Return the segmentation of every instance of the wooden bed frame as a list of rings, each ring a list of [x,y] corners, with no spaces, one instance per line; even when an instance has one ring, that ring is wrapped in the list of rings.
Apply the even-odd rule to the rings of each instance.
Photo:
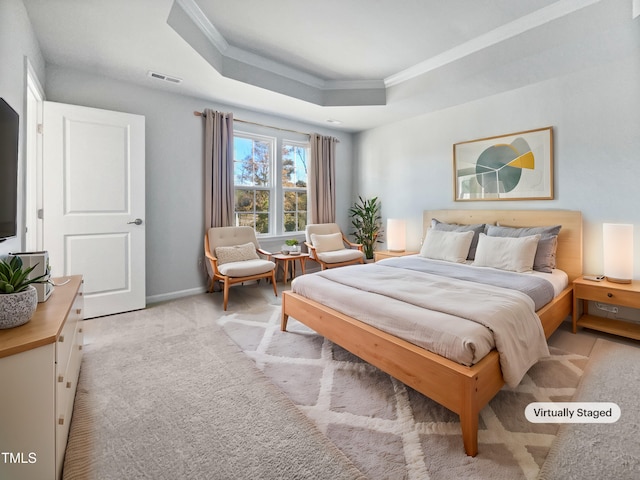
[[[461,365],[366,324],[319,303],[292,292],[283,292],[281,330],[286,331],[288,317],[296,319],[323,336],[459,415],[465,452],[472,457],[478,453],[478,420],[480,410],[494,397],[504,384],[497,351],[493,350],[478,363],[470,367]],[[489,223],[516,227],[562,225],[558,240],[557,257],[557,266],[569,275],[569,286],[555,299],[537,312],[547,339],[572,311],[572,281],[582,274],[582,217],[580,212],[561,210],[436,210],[423,212],[425,234],[433,217],[443,222],[466,224]]]

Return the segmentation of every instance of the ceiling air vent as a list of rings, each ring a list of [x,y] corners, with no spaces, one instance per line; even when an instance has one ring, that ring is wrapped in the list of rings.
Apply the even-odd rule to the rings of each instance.
[[[174,77],[160,73],[151,71],[148,71],[148,76],[152,78],[165,81],[170,83],[179,84],[182,82],[182,79],[175,77]]]

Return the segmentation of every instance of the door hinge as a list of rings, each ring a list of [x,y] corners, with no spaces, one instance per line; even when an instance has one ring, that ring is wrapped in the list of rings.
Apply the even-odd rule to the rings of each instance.
[[[37,126],[37,132],[38,134],[42,134],[43,132],[43,124],[39,123]]]
[[[38,209],[37,212],[37,218],[39,219],[43,219],[43,209]]]

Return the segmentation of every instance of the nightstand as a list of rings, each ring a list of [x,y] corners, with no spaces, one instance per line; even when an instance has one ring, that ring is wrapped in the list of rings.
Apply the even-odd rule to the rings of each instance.
[[[383,259],[388,258],[400,257],[410,255],[418,254],[420,252],[414,251],[399,251],[401,252],[395,251],[384,250],[380,251],[374,251],[374,261],[376,262]]]
[[[640,340],[640,324],[616,319],[604,318],[588,314],[588,301],[598,302],[640,309],[640,281],[634,281],[629,284],[612,283],[605,280],[598,282],[578,278],[574,282],[574,302],[572,319],[573,323],[573,333],[576,333],[578,326],[634,339]],[[582,300],[583,314],[579,314],[579,304]]]
[[[296,255],[284,254],[282,253],[272,254],[271,258],[275,260],[278,266],[281,266],[283,271],[283,281],[286,285],[289,275],[289,264],[291,264],[291,279],[295,278],[295,261],[298,260],[300,264],[300,267],[302,274],[305,274],[305,263],[307,259],[310,256],[309,253],[300,253]]]

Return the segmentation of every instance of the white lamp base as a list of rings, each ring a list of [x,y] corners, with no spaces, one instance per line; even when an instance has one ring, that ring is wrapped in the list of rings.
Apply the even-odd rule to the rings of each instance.
[[[614,283],[624,284],[628,284],[632,283],[632,280],[630,279],[620,279],[607,276],[606,279],[608,281]]]

